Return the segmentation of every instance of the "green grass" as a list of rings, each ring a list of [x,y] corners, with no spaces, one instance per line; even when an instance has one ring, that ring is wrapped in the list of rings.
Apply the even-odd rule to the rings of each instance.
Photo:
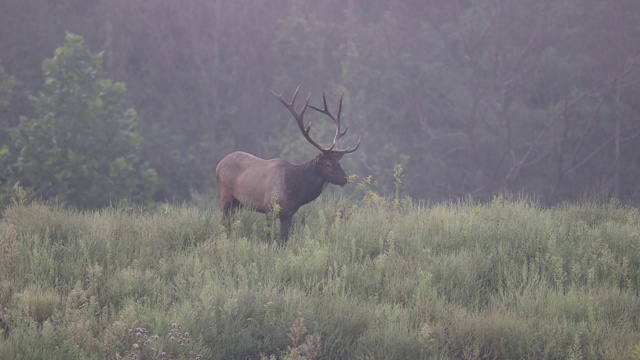
[[[220,211],[184,206],[145,211],[117,207],[95,212],[81,212],[35,203],[14,205],[5,209],[0,227],[0,320],[9,329],[6,338],[0,338],[0,359],[153,359],[157,358],[198,359],[262,358],[269,359],[463,359],[632,359],[640,356],[640,215],[637,209],[612,203],[585,202],[543,209],[531,201],[496,198],[491,204],[457,203],[426,206],[407,200],[390,202],[369,191],[361,201],[333,196],[307,205],[296,216],[289,243],[283,246],[272,240],[264,216],[240,210],[228,232],[222,225]]]

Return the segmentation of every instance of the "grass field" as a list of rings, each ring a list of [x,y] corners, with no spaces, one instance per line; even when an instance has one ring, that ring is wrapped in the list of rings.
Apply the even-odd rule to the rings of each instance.
[[[616,201],[601,203],[589,201],[543,209],[530,201],[498,197],[488,204],[467,203],[423,205],[407,200],[391,202],[369,191],[362,199],[328,196],[305,207],[296,215],[291,240],[284,246],[275,242],[263,216],[245,210],[238,213],[228,231],[222,226],[219,210],[168,206],[152,210],[134,210],[124,207],[82,212],[35,203],[15,204],[5,209],[0,226],[0,317],[5,336],[0,338],[0,358],[9,359],[398,359],[632,359],[640,356],[640,216],[638,209],[619,205]]]

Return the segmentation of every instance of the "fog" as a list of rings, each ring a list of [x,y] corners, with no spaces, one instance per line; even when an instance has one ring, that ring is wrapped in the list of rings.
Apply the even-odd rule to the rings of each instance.
[[[0,140],[7,145],[20,116],[36,117],[27,94],[37,94],[43,86],[42,62],[63,44],[66,31],[83,36],[91,52],[104,52],[104,66],[107,77],[126,83],[127,102],[137,111],[142,140],[140,157],[157,171],[159,182],[155,200],[186,201],[195,193],[215,192],[215,166],[226,154],[239,149],[263,158],[280,157],[297,164],[311,160],[319,151],[305,140],[290,113],[272,96],[271,89],[289,98],[300,84],[299,107],[309,93],[311,105],[322,106],[323,91],[333,112],[344,92],[343,126],[350,125],[347,135],[339,141],[342,149],[352,145],[361,137],[361,147],[341,160],[346,173],[372,177],[372,189],[390,195],[394,193],[394,165],[403,166],[401,194],[431,202],[470,197],[486,202],[501,193],[526,194],[548,204],[575,200],[589,193],[640,205],[640,1],[576,1],[350,0],[346,1],[98,0],[3,0],[0,9],[0,65],[5,69],[0,81]],[[311,135],[323,146],[331,145],[334,125],[320,114],[310,111]],[[15,177],[0,173],[0,181],[16,181]],[[10,75],[18,85],[7,86]]]

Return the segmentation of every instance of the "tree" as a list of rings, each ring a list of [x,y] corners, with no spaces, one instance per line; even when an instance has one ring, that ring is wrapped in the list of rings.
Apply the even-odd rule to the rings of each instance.
[[[622,0],[610,4],[589,0],[544,1],[404,0],[249,1],[197,0],[180,3],[168,0],[64,0],[49,2],[30,0],[7,0],[0,3],[1,64],[20,81],[8,108],[0,115],[14,124],[19,115],[34,116],[19,96],[24,90],[35,92],[43,80],[36,66],[61,40],[65,29],[85,35],[87,43],[105,50],[104,67],[110,79],[126,79],[128,93],[140,119],[139,133],[145,137],[140,156],[156,169],[161,183],[154,199],[185,201],[194,192],[210,192],[215,188],[214,165],[231,150],[244,150],[263,157],[283,157],[294,162],[308,158],[310,150],[268,90],[289,92],[302,83],[301,94],[312,93],[311,103],[316,105],[322,90],[332,102],[344,91],[344,120],[350,125],[349,136],[363,135],[362,148],[345,162],[345,168],[364,176],[373,175],[375,189],[386,194],[394,190],[393,166],[404,164],[403,192],[409,196],[437,201],[467,196],[486,201],[502,191],[531,194],[548,204],[576,198],[596,184],[620,198],[640,204],[640,127],[636,119],[640,111],[640,42],[634,41],[640,34],[640,1]],[[330,136],[330,125],[323,120],[314,121],[314,136]]]
[[[67,32],[63,46],[56,49],[53,57],[44,61],[42,67],[45,80],[41,92],[30,99],[36,114],[34,118],[21,117],[18,125],[12,133],[13,146],[18,154],[14,177],[22,186],[31,187],[40,197],[85,207],[93,208],[105,205],[114,200],[126,198],[136,202],[150,200],[157,183],[156,172],[139,159],[138,151],[143,140],[137,130],[138,118],[134,108],[127,108],[125,83],[113,82],[103,75],[103,53],[92,54],[84,43],[84,38]]]
[[[7,74],[2,66],[0,66],[0,203],[2,203],[3,199],[11,190],[12,184],[7,180],[10,178],[11,166],[11,154],[9,150],[8,142],[10,122],[6,113],[6,109],[8,109],[15,90],[19,83],[14,76]]]

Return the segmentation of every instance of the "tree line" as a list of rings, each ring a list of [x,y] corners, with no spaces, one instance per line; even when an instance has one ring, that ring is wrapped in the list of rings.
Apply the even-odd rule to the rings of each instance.
[[[362,148],[343,161],[346,171],[373,177],[373,186],[384,194],[394,191],[394,165],[403,166],[402,192],[414,198],[438,201],[468,196],[486,200],[503,191],[530,194],[547,203],[572,200],[594,189],[636,204],[640,203],[640,121],[640,62],[640,3],[630,0],[604,3],[592,0],[540,1],[410,0],[248,1],[195,0],[178,4],[168,0],[59,0],[55,1],[7,0],[0,5],[0,44],[4,50],[0,55],[0,190],[4,195],[17,183],[33,188],[39,196],[84,206],[100,206],[116,199],[182,201],[215,188],[214,166],[227,153],[240,149],[265,158],[280,157],[299,163],[316,155],[270,93],[271,89],[290,95],[299,83],[302,93],[311,92],[311,103],[319,105],[324,90],[332,107],[344,92],[344,122],[350,125],[346,143],[362,135]],[[313,135],[330,143],[331,124],[319,117],[314,120]],[[84,53],[85,58],[62,59],[72,48]]]

